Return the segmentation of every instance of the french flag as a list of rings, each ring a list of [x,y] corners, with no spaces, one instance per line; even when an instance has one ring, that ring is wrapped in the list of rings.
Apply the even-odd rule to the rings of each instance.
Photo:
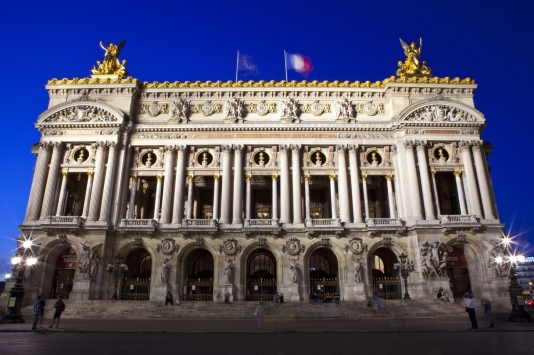
[[[312,63],[309,57],[299,54],[294,54],[286,53],[286,64],[288,68],[296,71],[306,76],[311,72],[313,68]]]

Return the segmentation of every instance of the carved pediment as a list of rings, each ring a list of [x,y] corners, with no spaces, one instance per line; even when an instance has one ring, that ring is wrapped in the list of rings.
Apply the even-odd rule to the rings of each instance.
[[[482,120],[466,110],[446,103],[437,102],[439,103],[425,105],[414,110],[404,117],[403,121],[426,122],[478,122]]]
[[[44,123],[68,123],[91,122],[116,122],[118,121],[117,117],[110,112],[99,107],[87,105],[81,105],[63,109],[49,116],[42,121]]]

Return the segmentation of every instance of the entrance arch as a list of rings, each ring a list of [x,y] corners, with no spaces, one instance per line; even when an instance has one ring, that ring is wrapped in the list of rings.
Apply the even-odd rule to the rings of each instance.
[[[464,245],[456,244],[447,248],[446,268],[446,272],[449,279],[451,291],[454,299],[462,299],[466,291],[471,291],[471,286],[467,260],[464,253]]]
[[[70,246],[68,246],[61,251],[55,262],[54,275],[51,287],[50,298],[57,298],[60,294],[64,299],[68,299],[73,287],[73,281],[77,265],[77,255],[75,250]]]
[[[184,300],[201,301],[213,301],[213,288],[214,266],[214,259],[211,253],[205,249],[196,249],[189,253],[186,259],[185,266],[185,281],[183,297]]]
[[[381,297],[385,299],[400,299],[402,296],[401,284],[397,269],[399,262],[397,257],[391,249],[384,247],[380,247],[371,255],[370,264],[373,291],[373,295]]]
[[[339,295],[338,261],[336,257],[332,251],[326,248],[318,248],[310,255],[308,268],[310,283],[310,294],[312,299],[327,302],[331,302],[335,295]]]
[[[122,282],[122,286],[121,299],[126,300],[149,300],[152,265],[152,259],[148,251],[143,248],[136,248],[131,251],[126,258],[125,263],[127,267]]]
[[[276,268],[276,261],[274,256],[268,249],[258,249],[253,251],[247,260],[246,269],[246,300],[263,301],[268,301],[273,300],[274,295],[277,291]]]

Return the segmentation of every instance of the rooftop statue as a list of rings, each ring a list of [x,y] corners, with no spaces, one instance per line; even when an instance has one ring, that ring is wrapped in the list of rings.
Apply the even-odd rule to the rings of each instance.
[[[106,76],[122,78],[126,76],[127,72],[125,67],[126,63],[126,60],[120,61],[118,58],[119,55],[126,42],[127,41],[123,41],[117,45],[110,43],[107,47],[103,45],[102,41],[100,41],[101,48],[105,51],[104,60],[101,62],[97,60],[97,67],[93,67],[92,72],[94,77],[102,76]]]
[[[400,40],[402,46],[405,54],[407,58],[404,62],[400,61],[398,63],[399,68],[396,73],[398,77],[404,78],[409,77],[431,77],[431,69],[427,67],[425,60],[421,62],[420,59],[422,44],[422,38],[420,38],[420,44],[418,48],[414,41],[409,45],[401,39]]]

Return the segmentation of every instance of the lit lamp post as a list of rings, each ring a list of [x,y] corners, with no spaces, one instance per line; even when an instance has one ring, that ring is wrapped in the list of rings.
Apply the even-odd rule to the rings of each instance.
[[[408,257],[403,253],[399,256],[400,262],[399,266],[398,264],[399,273],[403,279],[405,288],[404,299],[411,299],[411,298],[408,292],[408,284],[407,279],[410,273],[414,271],[415,269],[413,261],[408,261]]]
[[[518,262],[524,262],[526,258],[522,255],[516,255],[512,254],[510,255],[496,256],[495,261],[500,267],[505,264],[510,264],[509,275],[510,283],[509,290],[512,308],[509,318],[509,321],[515,321],[518,319],[525,319],[532,323],[532,319],[530,315],[525,309],[522,293],[522,289],[517,280],[517,276],[515,267]],[[512,239],[508,237],[504,237],[502,242],[506,251],[510,251],[509,247]]]
[[[107,266],[106,270],[109,274],[108,283],[108,298],[109,296],[109,287],[111,275],[113,275],[114,279],[114,292],[112,298],[115,301],[118,297],[117,293],[118,281],[119,277],[122,277],[127,270],[128,270],[128,266],[127,265],[123,263],[123,258],[119,256],[115,258],[115,263],[109,263]]]
[[[20,310],[24,294],[24,287],[23,285],[24,277],[27,267],[31,267],[37,263],[37,258],[33,256],[31,248],[33,244],[31,240],[27,239],[22,242],[22,248],[18,248],[17,255],[11,259],[12,266],[12,274],[15,278],[15,284],[10,291],[8,302],[8,310],[5,318],[7,323],[21,323],[25,321],[20,314]]]

